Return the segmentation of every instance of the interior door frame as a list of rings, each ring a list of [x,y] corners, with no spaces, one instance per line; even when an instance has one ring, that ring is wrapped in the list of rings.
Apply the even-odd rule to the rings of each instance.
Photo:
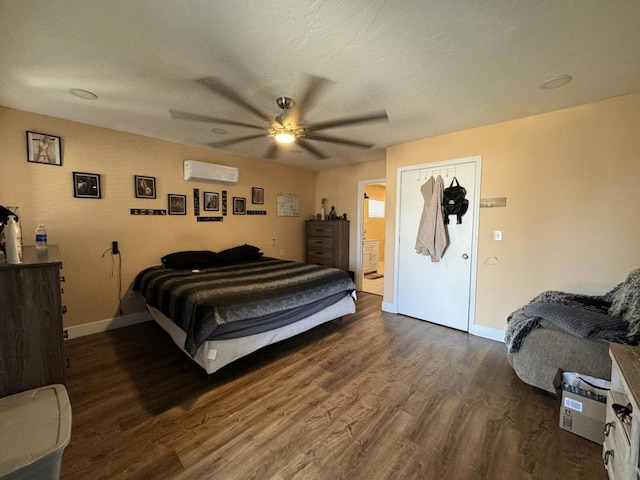
[[[399,274],[399,263],[400,231],[402,180],[402,173],[406,171],[445,168],[462,163],[475,163],[476,167],[475,174],[475,194],[472,200],[472,207],[474,222],[472,230],[471,267],[469,289],[469,315],[467,325],[467,332],[474,332],[476,305],[477,277],[478,255],[478,242],[481,180],[482,156],[478,156],[467,157],[443,161],[406,166],[397,168],[396,189],[395,245],[394,250],[394,312],[398,313]]]
[[[386,183],[386,178],[379,178],[377,179],[363,180],[358,182],[358,194],[356,236],[357,240],[356,249],[356,264],[355,281],[357,291],[362,291],[363,266],[362,263],[362,245],[364,232],[362,226],[364,218],[363,203],[365,185],[376,183]],[[385,233],[386,231],[386,217],[385,219]],[[387,202],[385,202],[385,211],[386,209]]]

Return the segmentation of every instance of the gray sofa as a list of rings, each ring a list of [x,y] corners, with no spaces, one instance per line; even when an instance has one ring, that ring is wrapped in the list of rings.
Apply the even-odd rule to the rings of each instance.
[[[526,383],[555,394],[553,382],[558,370],[574,372],[610,380],[611,361],[608,352],[609,342],[637,345],[640,340],[640,269],[631,272],[625,281],[603,296],[589,296],[553,291],[544,292],[536,297],[528,304],[515,311],[509,317],[505,338],[508,359],[518,377]]]
[[[569,372],[577,372],[599,378],[610,380],[611,361],[608,352],[608,342],[600,340],[593,340],[581,338],[567,332],[547,321],[542,321],[540,327],[530,332],[524,341],[521,349],[517,352],[507,352],[507,357],[517,376],[524,382],[555,394],[553,381],[558,369]]]

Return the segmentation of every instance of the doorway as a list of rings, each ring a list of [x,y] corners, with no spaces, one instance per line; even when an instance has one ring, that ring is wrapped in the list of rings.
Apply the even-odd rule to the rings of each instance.
[[[396,266],[396,296],[398,313],[468,332],[475,313],[476,266],[481,156],[443,162],[398,168],[398,204]],[[424,203],[421,187],[430,177],[441,176],[447,188],[455,177],[466,190],[466,198],[469,202],[469,208],[458,225],[455,216],[451,216],[447,229],[448,244],[440,261],[432,262],[430,257],[416,253],[415,243]]]
[[[359,230],[358,269],[358,289],[364,292],[382,296],[384,283],[385,216],[386,194],[386,183],[384,179],[380,179],[361,182],[359,194],[360,199],[358,224]]]

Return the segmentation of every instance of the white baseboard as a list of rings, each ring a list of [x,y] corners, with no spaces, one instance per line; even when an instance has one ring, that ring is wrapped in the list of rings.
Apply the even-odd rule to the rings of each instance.
[[[146,311],[137,313],[126,315],[79,325],[67,327],[64,329],[68,335],[67,339],[71,339],[115,329],[132,325],[152,320],[151,315]]]
[[[485,326],[474,324],[471,329],[470,333],[474,335],[503,343],[504,341],[505,331],[503,330]]]
[[[397,315],[397,307],[395,303],[391,303],[383,301],[381,307],[382,311],[390,313],[396,313]]]
[[[498,329],[490,327],[475,324],[471,326],[469,333],[473,335],[493,340],[500,342],[504,342],[505,331]],[[398,312],[396,303],[384,302],[383,300],[381,307],[382,311],[397,314]]]

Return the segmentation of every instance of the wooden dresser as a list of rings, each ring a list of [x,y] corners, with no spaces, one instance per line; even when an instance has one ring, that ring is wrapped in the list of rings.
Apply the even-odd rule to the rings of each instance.
[[[611,389],[607,398],[605,432],[603,447],[603,460],[610,479],[640,479],[639,457],[640,449],[640,347],[610,343],[610,355],[612,362]],[[624,405],[631,404],[633,414],[627,423],[617,416],[612,404]]]
[[[61,261],[58,247],[54,245],[40,251],[33,247],[23,247],[23,264],[0,264],[0,397],[49,384],[64,383],[64,359],[62,310],[60,280]]]
[[[306,263],[322,265],[341,269],[347,271],[349,270],[349,221],[345,220],[329,220],[325,221],[315,220],[309,220],[305,222],[305,241]]]

